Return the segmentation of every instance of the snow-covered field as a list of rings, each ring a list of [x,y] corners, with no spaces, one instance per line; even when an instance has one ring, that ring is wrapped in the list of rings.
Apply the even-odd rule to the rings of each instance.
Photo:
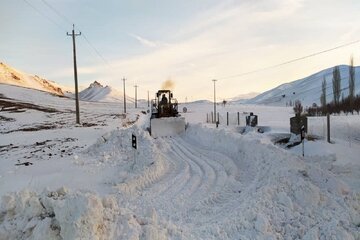
[[[227,127],[222,121],[218,128],[206,121],[206,114],[213,110],[213,105],[205,102],[186,104],[188,112],[183,115],[189,124],[184,134],[170,138],[153,138],[148,134],[149,117],[145,107],[136,109],[128,107],[130,113],[122,115],[122,104],[116,103],[80,102],[82,126],[75,126],[74,101],[37,91],[0,84],[0,105],[4,106],[0,112],[0,239],[360,239],[360,117],[356,115],[334,122],[333,144],[326,143],[323,138],[305,141],[305,158],[301,152],[301,144],[290,149],[274,144],[274,140],[289,133],[289,117],[293,116],[291,108],[236,104],[216,107],[223,119],[227,111],[233,115],[241,112],[240,127],[234,123]],[[243,129],[245,112],[253,112],[259,116],[259,123],[266,131],[262,133],[249,129]],[[313,119],[308,128],[320,137],[323,129],[321,120]],[[137,135],[138,147],[136,151],[131,147],[131,134]],[[351,135],[341,132],[342,127],[348,131]],[[33,165],[15,165],[28,162]]]

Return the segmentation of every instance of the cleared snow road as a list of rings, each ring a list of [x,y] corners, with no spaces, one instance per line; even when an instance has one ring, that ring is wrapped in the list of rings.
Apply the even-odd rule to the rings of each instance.
[[[147,139],[149,145],[158,154],[153,163],[134,180],[124,182],[125,187],[120,190],[120,204],[128,208],[138,216],[152,217],[154,212],[158,216],[159,224],[166,229],[169,239],[262,239],[295,239],[305,234],[307,230],[317,223],[316,232],[326,239],[338,234],[342,239],[357,230],[352,219],[356,219],[353,208],[357,204],[356,195],[350,195],[344,198],[347,193],[347,188],[326,170],[324,171],[271,144],[264,144],[257,140],[233,132],[213,129],[197,125],[191,125],[184,135],[171,138]],[[329,224],[327,217],[329,214],[348,224],[337,224],[335,232],[330,232],[326,229]],[[176,233],[182,233],[180,238],[176,237],[171,229],[177,229]],[[335,213],[328,205],[335,205]]]
[[[193,234],[194,226],[212,228],[214,223],[216,225],[218,219],[224,219],[231,209],[238,205],[239,197],[241,193],[240,189],[242,185],[237,179],[239,178],[239,171],[233,160],[223,154],[216,152],[203,149],[197,144],[189,143],[181,137],[176,137],[172,138],[161,138],[155,140],[157,147],[162,149],[162,158],[160,161],[165,165],[160,169],[163,169],[160,177],[158,171],[154,171],[154,176],[149,179],[156,179],[144,187],[143,181],[138,181],[132,185],[133,189],[141,190],[141,194],[133,194],[133,192],[129,192],[130,196],[126,196],[124,200],[130,200],[131,204],[129,207],[136,206],[136,209],[131,209],[141,215],[144,211],[150,211],[152,207],[162,218],[174,223],[182,228],[185,232]],[[246,176],[242,173],[243,178],[249,180],[251,176]]]

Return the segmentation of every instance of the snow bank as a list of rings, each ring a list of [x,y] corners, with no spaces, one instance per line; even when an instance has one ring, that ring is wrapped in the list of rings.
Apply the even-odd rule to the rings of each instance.
[[[168,230],[159,225],[155,211],[151,212],[149,216],[139,218],[132,212],[127,209],[119,208],[115,196],[109,196],[102,198],[93,193],[76,192],[72,193],[65,188],[61,188],[56,191],[49,191],[39,194],[26,190],[16,193],[9,193],[1,198],[0,215],[0,239],[95,239],[167,239]]]
[[[329,170],[320,168],[271,144],[265,144],[248,135],[244,136],[230,131],[206,128],[201,125],[190,125],[185,138],[191,142],[201,144],[203,148],[222,153],[233,159],[239,170],[236,177],[242,184],[239,188],[239,193],[238,205],[228,213],[227,218],[219,221],[222,231],[226,233],[226,238],[261,239],[356,239],[360,237],[359,231],[360,217],[360,193],[352,192],[346,184],[336,178]],[[215,225],[203,227],[205,232],[215,229]]]
[[[138,193],[143,189],[155,182],[167,171],[168,165],[162,156],[149,133],[146,129],[149,123],[148,115],[141,115],[138,121],[133,125],[127,128],[124,128],[113,131],[101,137],[94,145],[90,146],[85,154],[91,156],[85,160],[77,160],[77,164],[92,164],[98,167],[111,165],[118,168],[118,171],[116,175],[112,177],[111,183],[116,190],[134,194]],[[137,150],[133,149],[131,142],[133,133],[137,139]],[[101,160],[99,162],[99,155]]]
[[[0,229],[0,239],[7,239],[77,239],[81,238],[88,239],[98,239],[102,236],[107,237],[114,235],[115,231],[115,216],[119,213],[119,209],[114,198],[101,199],[95,195],[90,193],[70,193],[64,188],[51,192],[45,192],[39,195],[34,192],[26,190],[16,193],[11,193],[2,197],[1,202],[1,213],[2,215]]]

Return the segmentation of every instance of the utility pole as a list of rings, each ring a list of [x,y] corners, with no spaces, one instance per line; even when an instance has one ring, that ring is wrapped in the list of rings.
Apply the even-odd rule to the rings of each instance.
[[[123,85],[124,99],[124,113],[126,113],[126,100],[125,85],[125,80],[126,80],[124,76],[122,80],[123,80]]]
[[[138,85],[136,85],[134,86],[135,90],[135,108],[137,108],[137,91]]]
[[[70,35],[67,31],[67,36],[72,36],[73,44],[73,55],[74,71],[75,87],[75,91],[76,109],[76,124],[80,124],[80,119],[79,104],[78,87],[77,71],[76,54],[76,50],[75,37],[81,35],[81,32],[75,34],[74,25],[73,23],[73,29],[71,34]]]
[[[330,115],[331,114],[327,113],[327,142],[330,143],[331,143],[330,136]]]
[[[148,101],[148,107],[150,107],[150,102],[149,91],[147,91]]]
[[[217,122],[216,119],[216,91],[215,84],[217,80],[215,79],[211,80],[214,82],[214,114],[215,124]]]

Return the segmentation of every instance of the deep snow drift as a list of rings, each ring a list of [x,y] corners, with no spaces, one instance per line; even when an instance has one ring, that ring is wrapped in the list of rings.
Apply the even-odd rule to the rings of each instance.
[[[348,119],[353,127],[352,142],[349,146],[346,134],[339,134],[333,138],[334,144],[328,144],[324,140],[306,141],[306,154],[304,159],[300,153],[301,145],[288,150],[273,143],[274,137],[289,132],[289,118],[292,114],[290,108],[247,105],[230,105],[218,108],[221,116],[231,113],[241,112],[240,127],[235,122],[227,126],[222,119],[219,129],[211,124],[206,124],[206,113],[211,112],[213,105],[208,103],[187,104],[188,112],[183,115],[189,123],[185,133],[175,137],[154,139],[148,133],[149,118],[144,108],[130,110],[129,114],[123,116],[121,107],[114,103],[81,103],[83,126],[75,126],[74,104],[71,100],[12,87],[0,85],[0,100],[14,104],[1,111],[0,170],[0,239],[328,239],[359,239],[360,215],[360,171],[358,159],[360,146],[358,139],[359,115]],[[244,124],[244,115],[251,111],[259,115],[259,124],[266,127],[267,131],[262,134],[249,129],[241,134],[239,130]],[[138,150],[131,149],[131,134],[137,135]],[[321,121],[313,120],[312,131],[319,130]],[[19,160],[32,162],[30,166],[16,166]],[[5,99],[10,92],[13,99]],[[44,109],[54,109],[50,113]]]

